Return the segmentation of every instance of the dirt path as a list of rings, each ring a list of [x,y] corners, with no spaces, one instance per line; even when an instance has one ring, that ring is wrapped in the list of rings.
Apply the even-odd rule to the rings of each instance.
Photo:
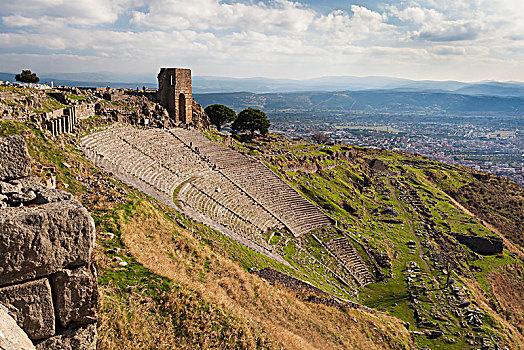
[[[411,220],[408,215],[407,211],[401,202],[398,200],[395,187],[391,185],[390,180],[388,177],[386,181],[388,187],[392,190],[391,191],[393,198],[397,204],[401,209],[405,217],[413,237],[416,243],[419,254],[418,254],[423,263],[426,268],[427,272],[430,273],[431,271],[429,267],[429,266],[424,258],[424,256],[421,243],[419,238],[416,234],[414,230],[413,224]]]

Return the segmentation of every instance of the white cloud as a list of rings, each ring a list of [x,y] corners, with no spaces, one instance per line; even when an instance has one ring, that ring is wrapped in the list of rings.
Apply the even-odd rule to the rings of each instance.
[[[145,11],[134,11],[131,22],[137,25],[142,26],[165,29],[183,29],[192,28],[204,30],[209,29],[217,30],[236,29],[262,31],[279,31],[296,32],[306,30],[314,19],[315,13],[310,9],[302,6],[298,3],[285,0],[274,1],[270,7],[262,3],[252,4],[236,3],[228,4],[213,0],[152,0]]]
[[[130,4],[137,4],[136,0],[39,0],[25,1],[20,0],[3,3],[1,13],[12,15],[2,16],[3,23],[9,26],[39,26],[41,17],[54,20],[61,23],[66,22],[71,25],[94,25],[108,23],[114,23]],[[17,25],[16,19],[22,20]],[[26,19],[34,19],[32,23]]]
[[[51,57],[66,65],[80,62],[80,57],[89,57],[90,67],[103,64],[99,70],[109,67],[122,71],[160,65],[185,65],[205,70],[201,74],[219,74],[223,72],[250,75],[282,75],[286,76],[356,74],[376,75],[427,74],[438,71],[440,76],[445,71],[441,66],[445,61],[449,74],[473,74],[475,67],[482,67],[478,74],[507,74],[507,69],[495,68],[503,62],[511,62],[524,80],[524,20],[524,2],[520,0],[401,0],[386,2],[376,10],[356,5],[321,13],[297,0],[251,0],[233,1],[205,0],[21,0],[3,3],[0,9],[0,27],[5,29],[0,35],[0,51],[18,53],[32,62],[42,59],[42,64]],[[0,65],[17,64],[6,60],[15,60],[16,55],[2,54],[0,58]],[[221,67],[216,73],[213,67]]]
[[[414,39],[419,39],[438,42],[452,41],[475,40],[483,29],[483,24],[474,19],[466,19],[450,20],[442,13],[432,8],[431,9],[419,7],[409,7],[399,10],[396,6],[389,7],[391,14],[402,21],[411,22],[416,25],[415,29],[408,33]]]
[[[446,46],[436,46],[432,48],[431,47],[430,51],[438,55],[444,55],[442,56],[453,55],[465,55],[466,53],[466,49],[462,47]]]

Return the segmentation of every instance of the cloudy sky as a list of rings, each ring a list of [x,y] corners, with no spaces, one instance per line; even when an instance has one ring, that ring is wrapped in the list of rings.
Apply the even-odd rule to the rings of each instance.
[[[420,79],[476,81],[483,80],[524,80],[524,0],[398,0],[392,1],[370,0],[302,0],[298,1],[276,0],[255,1],[219,0],[0,0],[0,72],[15,72],[28,68],[44,73],[55,72],[114,72],[128,74],[156,74],[161,66],[191,67],[194,75],[245,77],[260,76],[294,78],[306,78],[330,75],[348,75],[363,76],[376,75]]]

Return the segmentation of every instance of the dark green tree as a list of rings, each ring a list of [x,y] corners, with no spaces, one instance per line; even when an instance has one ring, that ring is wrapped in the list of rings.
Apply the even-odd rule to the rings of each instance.
[[[237,116],[233,110],[226,106],[219,104],[215,104],[209,106],[204,109],[209,118],[212,124],[216,126],[219,132],[222,125],[235,120]]]
[[[239,113],[236,119],[231,126],[233,130],[237,132],[244,131],[250,131],[253,137],[255,131],[258,131],[262,134],[266,134],[270,126],[270,122],[268,118],[264,112],[258,109],[251,108],[247,108]]]
[[[325,134],[321,132],[317,132],[313,134],[311,138],[315,143],[322,144],[326,144],[329,142],[330,138]]]
[[[37,77],[36,73],[32,73],[30,70],[22,70],[21,74],[17,74],[15,77],[15,80],[20,82],[27,83],[37,83],[41,80]]]

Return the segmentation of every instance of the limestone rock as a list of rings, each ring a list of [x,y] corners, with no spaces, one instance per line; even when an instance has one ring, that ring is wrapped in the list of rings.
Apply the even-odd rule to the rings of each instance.
[[[36,207],[26,208],[6,208],[0,210],[0,286],[6,284],[39,277],[54,273],[65,268],[90,264],[91,253],[94,246],[95,234],[94,222],[84,207],[75,200],[61,202],[44,204]]]
[[[0,181],[0,193],[6,195],[14,194],[19,193],[22,191],[22,186],[19,184],[14,184],[6,182]]]
[[[96,324],[91,324],[77,328],[73,328],[67,329],[64,333],[43,341],[35,346],[37,350],[46,350],[50,349],[57,350],[96,350],[96,337],[97,335]]]
[[[34,202],[36,204],[44,204],[58,202],[63,201],[70,200],[74,197],[69,193],[61,190],[42,188],[36,192],[36,198]]]
[[[26,192],[24,192],[16,193],[11,196],[11,200],[14,204],[27,203],[31,202],[32,201],[36,198],[36,195],[34,191],[30,190]]]
[[[18,135],[11,136],[0,138],[0,181],[10,180],[29,176],[30,174],[32,161],[29,155],[25,141],[23,137]]]
[[[55,317],[50,284],[46,278],[38,280],[16,285],[0,288],[0,303],[7,307],[9,315],[14,318],[18,324],[31,339],[35,340],[53,336],[55,332]]]
[[[73,199],[73,196],[69,193],[62,190],[53,189],[46,186],[41,183],[37,178],[31,177],[10,181],[9,183],[0,183],[0,188],[5,185],[7,190],[9,188],[16,189],[16,193],[26,193],[32,191],[36,193],[36,198],[32,204],[43,204],[56,202],[68,200]],[[5,192],[0,191],[1,194]]]
[[[84,266],[74,270],[65,270],[57,272],[52,278],[52,285],[55,298],[55,304],[56,312],[60,323],[64,328],[71,323],[78,325],[85,325],[96,321],[97,290],[96,271],[93,264],[89,268]]]
[[[2,349],[9,350],[34,350],[35,348],[33,344],[30,340],[25,332],[21,329],[13,318],[8,314],[8,310],[4,306],[0,305],[0,344]]]
[[[33,177],[25,177],[27,178],[23,178],[10,181],[10,184],[20,187],[22,192],[26,192],[30,190],[32,190],[36,191],[40,189],[45,188],[44,187],[37,178]]]

